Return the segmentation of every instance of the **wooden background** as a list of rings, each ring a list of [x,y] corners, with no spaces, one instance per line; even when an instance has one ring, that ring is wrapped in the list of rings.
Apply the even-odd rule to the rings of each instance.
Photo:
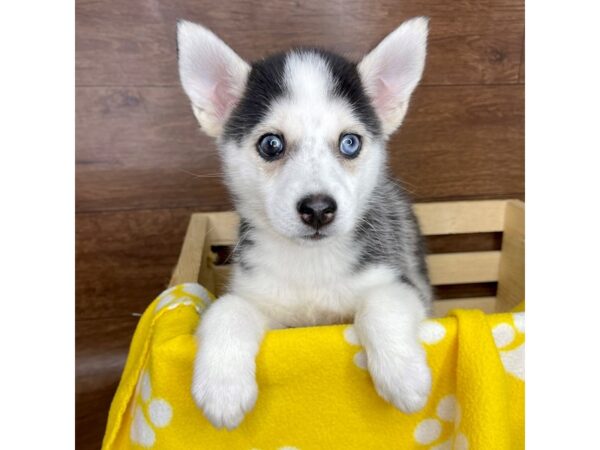
[[[524,198],[524,0],[327,0],[232,0],[76,0],[76,261],[77,449],[99,449],[110,401],[119,379],[137,316],[167,284],[184,235],[189,214],[193,211],[228,210],[232,207],[219,177],[220,170],[215,145],[198,130],[178,80],[175,44],[175,24],[178,17],[200,22],[213,29],[242,56],[250,60],[297,44],[319,45],[357,59],[405,19],[422,14],[431,17],[429,52],[423,83],[417,90],[404,126],[390,143],[393,171],[404,180],[417,201],[487,198]],[[496,236],[487,236],[472,245],[486,248],[500,245]],[[452,297],[454,288],[448,288],[444,294]]]

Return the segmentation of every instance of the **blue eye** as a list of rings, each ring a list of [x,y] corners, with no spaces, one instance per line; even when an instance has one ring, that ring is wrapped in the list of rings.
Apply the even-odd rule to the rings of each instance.
[[[343,134],[340,138],[339,145],[339,149],[343,156],[350,159],[357,157],[361,149],[361,140],[359,135],[353,134]]]
[[[275,134],[266,134],[260,138],[257,147],[259,153],[262,158],[268,161],[272,161],[282,156],[285,148],[284,143],[283,137]]]

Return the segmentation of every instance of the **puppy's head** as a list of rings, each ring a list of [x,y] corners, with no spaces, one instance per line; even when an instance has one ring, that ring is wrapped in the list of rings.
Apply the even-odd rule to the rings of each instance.
[[[209,30],[199,25],[183,21],[178,24],[179,69],[182,85],[191,101],[194,113],[204,132],[217,138],[225,168],[226,179],[240,213],[254,224],[294,240],[309,242],[347,233],[355,228],[378,181],[384,175],[386,139],[402,123],[412,93],[422,74],[426,54],[427,18],[416,18],[406,22],[389,35],[357,64],[331,53],[313,49],[295,50],[248,64]]]

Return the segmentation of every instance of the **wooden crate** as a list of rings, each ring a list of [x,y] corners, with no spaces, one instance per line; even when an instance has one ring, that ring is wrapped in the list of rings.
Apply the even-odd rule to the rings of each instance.
[[[524,203],[518,200],[487,200],[415,204],[414,208],[424,235],[428,236],[502,232],[502,245],[500,250],[471,252],[457,252],[427,255],[431,281],[434,286],[497,282],[497,296],[460,298],[434,301],[434,316],[442,316],[454,308],[479,308],[488,313],[508,311],[524,299]],[[231,212],[193,213],[190,221],[178,262],[169,285],[187,282],[199,282],[217,296],[224,292],[230,270],[230,265],[215,265],[216,255],[211,249],[218,246],[234,246],[237,240],[239,218],[236,213]]]

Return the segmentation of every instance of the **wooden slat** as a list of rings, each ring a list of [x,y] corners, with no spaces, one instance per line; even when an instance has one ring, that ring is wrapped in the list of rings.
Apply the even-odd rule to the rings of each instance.
[[[458,252],[489,251],[501,250],[502,232],[482,232],[480,233],[442,235],[431,235],[425,236],[425,243],[428,254]]]
[[[436,235],[502,231],[504,227],[504,219],[506,200],[491,200],[489,201],[455,202],[447,202],[416,204],[414,208],[424,235]]]
[[[178,261],[170,281],[170,286],[188,282],[197,282],[199,279],[200,270],[202,262],[209,223],[207,215],[195,214],[191,216]]]
[[[231,209],[232,205],[221,177],[222,170],[215,144],[198,130],[186,99],[179,87],[116,88],[77,88],[77,150],[76,205],[79,212],[86,211],[186,207],[194,206],[200,211],[221,211]],[[473,86],[466,90],[460,87],[418,87],[402,130],[394,136],[389,144],[390,163],[393,171],[417,201],[468,198],[518,198],[524,193],[523,121],[523,86]]]
[[[478,298],[470,298],[446,300],[438,300],[433,302],[433,317],[445,317],[452,309],[480,309],[486,313],[493,313],[495,309],[496,297],[480,297]]]
[[[234,0],[223,2],[212,0],[158,0],[151,2],[140,0],[113,0],[91,1],[81,0],[76,3],[77,30],[76,66],[78,85],[179,85],[176,66],[175,29],[176,20],[182,18],[198,21],[211,28],[247,60],[261,58],[268,52],[274,52],[300,45],[317,45],[357,58],[375,46],[377,42],[407,18],[425,15],[431,18],[427,65],[423,84],[464,84],[516,82],[523,43],[524,7],[522,0],[482,1],[468,0],[454,3],[450,6],[443,0],[405,0],[400,6],[396,0],[377,0],[367,1],[330,0],[326,2],[317,0],[265,2],[261,0]]]
[[[462,284],[440,285],[434,286],[434,298],[439,300],[448,299],[456,299],[476,297],[496,297],[497,293],[497,282],[486,282],[484,283],[470,283]]]
[[[237,213],[233,212],[220,212],[216,213],[211,213],[208,215],[210,224],[210,228],[209,237],[211,245],[235,245],[238,239],[239,217]]]
[[[510,201],[507,206],[506,212],[505,229],[502,248],[502,257],[500,263],[499,274],[498,293],[497,312],[503,312],[508,311],[525,299],[525,216],[524,203],[517,201]]]
[[[471,283],[490,282],[498,280],[498,274],[500,258],[500,251],[494,251],[492,252],[476,252],[458,253],[427,255],[427,261],[432,285],[442,285]]]

